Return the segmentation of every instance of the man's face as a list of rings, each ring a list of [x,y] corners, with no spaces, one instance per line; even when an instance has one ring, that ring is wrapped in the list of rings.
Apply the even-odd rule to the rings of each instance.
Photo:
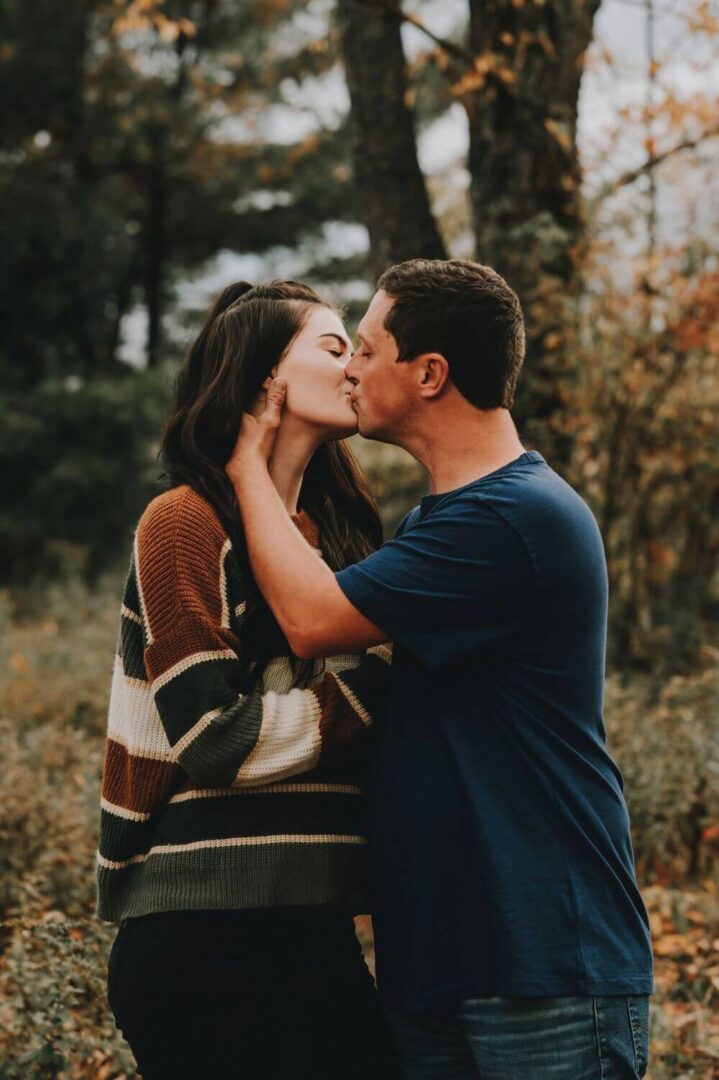
[[[405,419],[411,411],[415,393],[416,372],[412,363],[397,363],[398,351],[396,340],[383,325],[395,300],[383,291],[375,294],[357,329],[360,344],[345,368],[345,376],[353,385],[351,400],[358,419],[358,430],[364,437],[389,442],[398,442],[404,429]]]

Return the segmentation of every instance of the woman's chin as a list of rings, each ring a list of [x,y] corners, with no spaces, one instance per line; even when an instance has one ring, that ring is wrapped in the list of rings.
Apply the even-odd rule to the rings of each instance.
[[[352,419],[347,421],[342,425],[333,426],[332,430],[327,433],[327,441],[336,441],[348,438],[358,433],[358,418],[353,412]]]

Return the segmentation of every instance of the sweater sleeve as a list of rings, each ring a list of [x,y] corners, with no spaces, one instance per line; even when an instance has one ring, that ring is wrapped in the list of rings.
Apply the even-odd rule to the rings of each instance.
[[[372,724],[383,707],[386,694],[390,651],[381,645],[363,654],[334,658],[307,688],[294,688],[285,693],[257,689],[243,694],[239,636],[231,627],[227,585],[229,539],[208,504],[189,488],[169,492],[150,503],[138,526],[136,550],[138,584],[146,638],[144,661],[154,703],[169,743],[173,760],[200,786],[258,785],[312,770]]]

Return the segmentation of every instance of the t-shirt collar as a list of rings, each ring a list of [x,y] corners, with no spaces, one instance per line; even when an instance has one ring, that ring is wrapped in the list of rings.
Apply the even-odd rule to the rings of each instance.
[[[495,479],[521,465],[532,462],[545,462],[544,457],[538,450],[525,451],[516,458],[497,469],[450,491],[425,495],[420,500],[420,517],[424,515],[441,501],[448,497],[452,497],[470,488]]]

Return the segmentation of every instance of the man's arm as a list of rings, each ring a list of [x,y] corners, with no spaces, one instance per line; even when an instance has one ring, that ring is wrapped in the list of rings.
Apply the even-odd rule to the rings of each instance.
[[[310,548],[290,519],[270,476],[267,464],[279,423],[285,386],[277,379],[268,392],[266,411],[258,417],[245,414],[236,447],[226,469],[235,489],[242,517],[246,543],[255,579],[286,637],[293,652],[301,659],[359,651],[387,641],[389,635],[362,615],[348,600],[337,583],[333,572]]]

